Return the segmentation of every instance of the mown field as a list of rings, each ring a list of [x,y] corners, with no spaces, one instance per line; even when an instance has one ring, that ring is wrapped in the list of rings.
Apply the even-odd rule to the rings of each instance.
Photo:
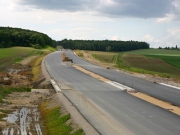
[[[165,77],[180,77],[180,51],[178,50],[174,50],[154,49],[144,49],[142,50],[131,51],[125,52],[102,52],[92,51],[88,51],[93,57],[102,62],[111,63],[116,63],[116,67],[130,71],[141,73],[154,74],[156,74]]]

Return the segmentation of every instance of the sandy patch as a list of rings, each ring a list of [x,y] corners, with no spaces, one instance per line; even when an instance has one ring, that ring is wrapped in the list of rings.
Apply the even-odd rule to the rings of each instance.
[[[111,80],[109,80],[101,76],[89,71],[84,69],[81,67],[76,65],[72,65],[73,67],[91,76],[101,81],[106,82]]]
[[[136,97],[148,102],[160,107],[172,112],[173,113],[178,114],[176,115],[180,115],[180,107],[174,106],[171,104],[167,102],[165,102],[150,96],[142,93],[140,92],[135,93],[129,92],[128,93]]]

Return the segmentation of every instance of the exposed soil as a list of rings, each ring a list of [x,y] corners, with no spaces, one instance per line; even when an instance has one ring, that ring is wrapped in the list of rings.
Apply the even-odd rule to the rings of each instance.
[[[0,132],[6,132],[7,128],[9,134],[12,130],[14,133],[14,135],[19,134],[17,133],[20,132],[20,129],[16,127],[19,126],[20,122],[14,120],[14,123],[10,123],[7,121],[8,117],[14,114],[15,110],[18,114],[17,116],[18,116],[23,108],[25,108],[32,111],[28,114],[28,118],[32,118],[31,124],[27,130],[31,133],[33,134],[37,134],[35,124],[36,126],[37,122],[33,120],[33,110],[37,108],[37,112],[39,115],[39,105],[43,102],[48,100],[49,102],[48,107],[51,108],[58,105],[61,109],[61,114],[64,115],[70,113],[66,111],[67,106],[69,106],[70,102],[61,93],[61,99],[58,95],[58,99],[49,81],[50,77],[45,68],[44,61],[42,63],[42,72],[41,76],[45,77],[45,80],[38,82],[36,86],[37,89],[32,89],[32,92],[20,92],[22,93],[16,92],[10,94],[4,99],[2,104],[0,104]],[[31,86],[32,88],[32,80],[31,67],[29,66],[28,65],[31,60],[35,58],[36,57],[31,57],[22,61],[21,63],[12,65],[13,66],[8,67],[6,71],[2,73],[0,73],[0,85],[7,86],[11,85],[12,86],[27,86],[25,87]],[[85,125],[86,129],[85,130],[87,134],[89,133],[96,134],[96,132],[90,124],[89,126],[87,121],[83,122],[84,118],[80,115],[78,111],[73,108],[74,109],[68,109],[73,115],[77,116],[79,115],[78,120],[82,121],[83,125]],[[79,125],[75,118],[71,118],[67,123],[68,125],[70,122],[73,129],[72,133],[78,129],[79,129]],[[47,132],[40,114],[38,123],[39,124],[43,135],[47,135]],[[3,119],[1,118],[6,118],[7,116],[7,119]]]
[[[31,68],[28,64],[32,59],[36,57],[37,56],[34,56],[30,57],[24,60],[20,63],[17,64],[13,64],[7,67],[5,71],[0,73],[0,85],[4,85],[19,86],[30,86],[32,81],[32,78],[33,76],[31,72]]]
[[[18,93],[20,92],[15,92],[11,94],[8,95],[2,104],[0,104],[0,110],[2,110],[1,113],[5,116],[1,118],[6,118],[4,117],[10,118],[8,117],[14,113],[12,112],[21,112],[19,111],[23,108],[29,109],[33,112],[32,110],[37,110],[38,116],[39,121],[34,121],[34,115],[33,113],[29,113],[28,118],[32,118],[32,120],[30,124],[30,129],[27,130],[33,134],[36,134],[36,130],[34,125],[38,123],[40,125],[43,135],[46,135],[46,129],[44,128],[44,124],[42,120],[41,115],[39,115],[39,105],[44,101],[51,95],[54,93],[54,90],[41,90],[41,92],[24,92]],[[16,132],[21,130],[18,128],[20,125],[20,120],[12,122],[12,120],[11,119],[11,123],[6,120],[1,119],[0,122],[0,132],[1,132],[6,129],[9,128],[9,133],[11,128],[15,129],[14,130],[14,135],[19,134]],[[48,91],[48,94],[45,92]],[[16,116],[18,116],[17,114]]]

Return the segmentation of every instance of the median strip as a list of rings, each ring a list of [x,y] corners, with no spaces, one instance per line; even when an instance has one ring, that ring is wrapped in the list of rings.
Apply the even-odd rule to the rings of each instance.
[[[99,80],[109,84],[122,90],[128,91],[127,92],[128,94],[132,94],[131,95],[141,99],[145,101],[160,107],[171,112],[175,114],[180,115],[180,107],[176,106],[173,105],[169,103],[155,98],[140,92],[137,92],[133,89],[116,82],[114,82],[105,78],[101,76],[84,69],[85,68],[83,68],[79,66],[74,64],[75,65],[71,65],[75,68],[95,78]]]
[[[86,70],[83,68],[77,65],[72,65],[73,67],[91,76],[101,81],[106,82],[108,82],[111,81],[101,76],[87,70]]]
[[[167,102],[163,101],[160,100],[150,96],[140,92],[133,93],[129,92],[128,93],[134,96],[150,103],[165,109],[172,112],[173,113],[178,114],[176,115],[180,115],[180,107],[176,106],[173,105]]]

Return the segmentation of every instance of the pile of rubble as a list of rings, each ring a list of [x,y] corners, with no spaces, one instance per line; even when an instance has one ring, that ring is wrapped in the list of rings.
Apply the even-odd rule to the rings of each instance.
[[[32,78],[33,76],[31,72],[31,68],[29,66],[25,66],[20,64],[15,64],[11,66],[5,71],[6,72],[0,73],[0,85],[4,85],[19,86],[27,86],[31,84]]]

